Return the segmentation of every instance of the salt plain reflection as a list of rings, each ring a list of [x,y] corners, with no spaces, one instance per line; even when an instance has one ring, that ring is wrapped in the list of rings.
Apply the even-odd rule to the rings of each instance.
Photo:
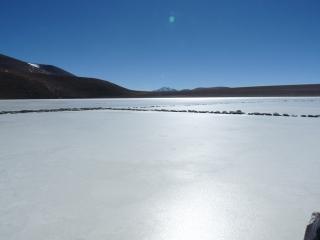
[[[0,116],[0,133],[7,138],[0,138],[0,161],[1,165],[0,180],[0,235],[6,239],[84,239],[88,240],[99,239],[170,239],[275,240],[301,239],[311,212],[318,210],[320,196],[318,170],[320,166],[318,140],[320,134],[319,121],[314,119],[292,118],[265,118],[242,116],[204,115],[176,113],[142,112],[92,111],[88,112],[76,112],[6,115]]]

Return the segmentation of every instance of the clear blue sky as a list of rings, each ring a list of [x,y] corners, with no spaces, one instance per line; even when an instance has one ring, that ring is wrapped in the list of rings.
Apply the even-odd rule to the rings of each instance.
[[[155,89],[164,86],[179,88],[190,88],[202,86],[237,86],[304,83],[320,83],[320,0],[196,0],[192,1],[184,0],[100,0],[49,0],[1,0],[0,9],[0,44],[2,53],[31,62],[54,64],[81,76],[91,76],[108,80],[132,89]]]

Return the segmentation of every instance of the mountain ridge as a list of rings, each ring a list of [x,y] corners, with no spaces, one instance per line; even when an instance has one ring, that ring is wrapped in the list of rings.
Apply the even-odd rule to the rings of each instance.
[[[18,99],[75,98],[139,98],[144,97],[148,98],[157,97],[265,97],[288,96],[320,96],[320,84],[281,85],[267,86],[243,87],[210,87],[206,88],[202,87],[192,89],[178,90],[167,87],[160,89],[162,91],[139,91],[128,89],[108,81],[95,78],[81,77],[75,75],[61,68],[52,65],[29,63],[1,54],[0,55],[0,99]]]

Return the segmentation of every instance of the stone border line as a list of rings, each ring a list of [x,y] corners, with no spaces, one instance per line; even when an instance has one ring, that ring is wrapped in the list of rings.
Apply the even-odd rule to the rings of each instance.
[[[180,110],[158,109],[152,109],[133,107],[124,108],[102,107],[95,107],[91,108],[66,108],[50,109],[28,110],[5,111],[0,111],[0,115],[9,114],[37,113],[57,112],[84,111],[102,110],[123,111],[129,111],[152,112],[167,112],[190,113],[210,114],[231,115],[237,115],[262,116],[285,117],[292,117],[313,118],[320,118],[320,114],[318,115],[307,114],[297,115],[284,113],[282,114],[276,112],[274,113],[254,112],[250,112],[246,113],[240,110],[232,111],[209,111],[187,110]]]

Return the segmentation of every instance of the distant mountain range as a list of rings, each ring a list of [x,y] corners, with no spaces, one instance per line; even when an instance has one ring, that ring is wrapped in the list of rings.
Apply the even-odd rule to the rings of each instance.
[[[164,87],[154,90],[154,92],[176,92],[177,90],[173,88],[167,87]]]
[[[197,88],[189,90],[178,90],[168,87],[164,87],[154,91],[136,91],[128,89],[107,81],[95,78],[79,77],[67,71],[55,66],[42,64],[29,63],[7,56],[0,54],[0,99],[25,99],[58,98],[103,98],[146,97],[237,97],[246,96],[250,97],[263,96],[320,96],[320,84],[287,85],[271,86],[243,87],[231,88],[225,87]]]

